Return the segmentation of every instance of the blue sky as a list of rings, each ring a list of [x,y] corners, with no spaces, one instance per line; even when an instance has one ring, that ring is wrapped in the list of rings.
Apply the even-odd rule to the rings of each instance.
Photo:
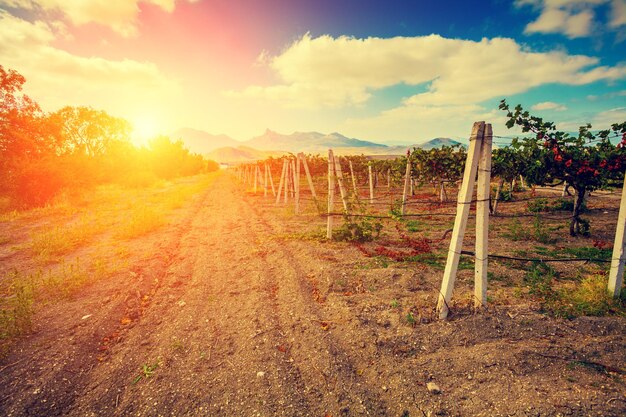
[[[170,132],[184,125],[245,140],[269,128],[284,133],[312,130],[327,132],[337,131],[352,137],[386,143],[415,143],[439,136],[466,138],[474,120],[492,122],[495,134],[511,135],[497,106],[502,97],[556,123],[566,131],[588,122],[599,128],[626,120],[626,0],[409,1],[283,0],[248,1],[219,0],[0,0],[0,64],[19,71],[27,77],[26,91],[48,111],[67,105],[89,105],[129,119],[137,128],[138,137]]]

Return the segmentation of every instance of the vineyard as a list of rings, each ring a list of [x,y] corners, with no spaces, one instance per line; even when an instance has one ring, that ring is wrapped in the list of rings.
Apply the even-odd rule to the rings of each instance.
[[[626,206],[620,210],[622,168],[626,162],[626,125],[614,125],[612,131],[601,132],[598,138],[581,129],[581,136],[598,146],[579,152],[580,144],[558,134],[548,137],[545,126],[535,128],[543,146],[529,138],[521,145],[517,138],[495,138],[513,140],[513,145],[492,150],[491,126],[476,123],[471,137],[469,152],[462,146],[425,150],[417,148],[396,159],[374,160],[361,156],[335,156],[330,149],[328,157],[298,155],[239,166],[236,175],[250,194],[262,195],[265,200],[303,220],[302,230],[293,231],[312,238],[351,242],[355,249],[372,262],[414,264],[429,268],[432,275],[442,268],[444,279],[440,292],[433,286],[431,295],[439,298],[437,309],[442,318],[446,318],[458,267],[476,270],[476,290],[458,297],[468,306],[483,307],[487,305],[487,281],[503,282],[519,291],[527,291],[547,312],[564,317],[621,311],[624,296],[620,293],[624,266],[623,243],[624,220],[616,221],[626,215]],[[476,241],[476,251],[463,247],[463,236],[469,218],[477,220],[466,241]],[[503,289],[497,287],[492,298],[496,303],[509,302],[501,293]],[[486,128],[488,137],[483,144],[483,153],[472,143],[480,135],[483,140]],[[519,108],[512,121],[524,122]],[[476,197],[472,197],[477,172],[478,178]],[[610,138],[621,139],[617,146],[611,145]],[[488,259],[493,261],[492,271],[488,271]],[[562,174],[554,164],[567,168]],[[570,303],[572,298],[581,300],[575,304]]]

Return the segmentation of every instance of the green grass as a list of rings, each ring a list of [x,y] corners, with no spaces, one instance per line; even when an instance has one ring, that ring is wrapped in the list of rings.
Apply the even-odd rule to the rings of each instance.
[[[47,260],[67,254],[71,252],[80,246],[90,242],[94,236],[104,230],[104,226],[96,216],[92,215],[82,215],[76,222],[63,226],[48,226],[31,235],[30,248],[37,257]]]
[[[139,206],[132,211],[126,223],[122,224],[117,230],[116,237],[124,239],[129,239],[144,235],[159,228],[166,223],[165,218],[165,213],[161,212],[154,208],[146,206]]]

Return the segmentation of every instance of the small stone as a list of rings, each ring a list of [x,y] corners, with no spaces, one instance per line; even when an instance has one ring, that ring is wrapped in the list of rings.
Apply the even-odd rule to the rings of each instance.
[[[81,320],[85,320],[91,317],[93,315],[91,314],[86,314],[88,315],[84,315],[81,319]]]
[[[433,382],[428,382],[426,385],[427,388],[430,393],[435,394],[440,394],[441,392],[441,390],[439,386]]]
[[[177,301],[179,302],[177,303],[179,307],[184,307],[186,304],[186,302],[182,300],[179,300],[181,301]]]
[[[266,373],[262,371],[258,371],[260,372],[256,372],[258,373],[256,374],[258,378],[263,378],[265,374]]]

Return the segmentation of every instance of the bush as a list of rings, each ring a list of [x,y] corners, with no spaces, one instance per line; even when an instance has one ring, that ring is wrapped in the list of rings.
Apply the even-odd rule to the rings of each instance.
[[[344,217],[344,224],[333,233],[334,239],[339,241],[362,242],[371,241],[376,237],[378,237],[383,227],[381,223],[370,217],[355,218],[346,214]]]

